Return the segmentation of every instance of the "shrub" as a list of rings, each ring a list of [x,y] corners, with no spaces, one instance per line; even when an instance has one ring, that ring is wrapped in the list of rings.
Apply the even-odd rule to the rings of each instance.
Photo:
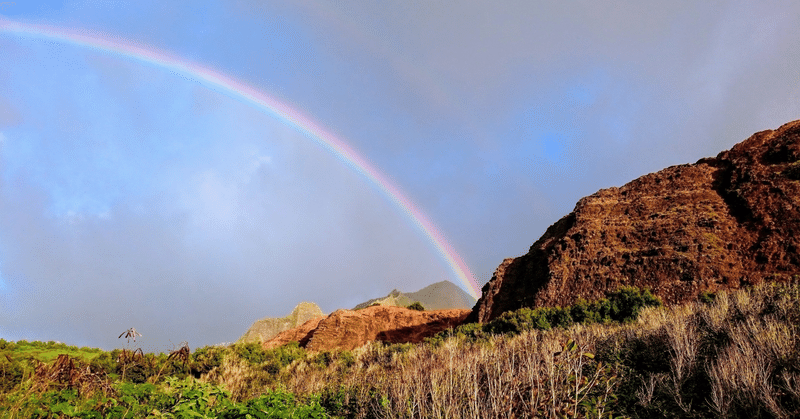
[[[466,323],[453,328],[449,328],[433,336],[424,339],[424,342],[437,347],[444,343],[445,340],[452,337],[456,337],[458,339],[472,342],[487,338],[488,334],[484,332],[484,325],[477,323]]]
[[[262,368],[269,373],[276,376],[282,369],[296,360],[305,358],[306,354],[305,349],[299,347],[299,343],[294,341],[282,346],[265,351],[265,360],[262,364]]]
[[[90,362],[90,368],[94,371],[101,372],[101,371],[107,374],[111,374],[115,372],[117,367],[116,364],[116,360],[112,358],[112,354],[108,352],[101,352],[97,357],[93,358]]]
[[[20,362],[10,357],[0,356],[0,393],[9,392],[16,388],[22,381],[24,373],[24,367]]]
[[[420,311],[425,311],[425,309],[423,305],[418,301],[407,306],[408,309]]]
[[[716,293],[706,291],[702,291],[698,296],[698,301],[704,304],[709,304],[713,303],[716,297]]]
[[[278,389],[276,389],[243,403],[228,408],[219,415],[219,419],[228,419],[248,417],[257,418],[325,418],[329,417],[324,408],[320,405],[319,398],[310,398],[305,402],[297,400],[294,394]]]
[[[252,364],[256,364],[264,362],[267,358],[267,351],[265,351],[260,343],[254,342],[247,343],[238,343],[231,346],[231,351],[244,360]]]
[[[0,339],[0,350],[5,350],[12,351],[16,348],[17,344],[13,341],[7,341],[4,339]]]
[[[581,298],[570,308],[570,314],[575,323],[595,323],[601,321],[601,317],[597,307],[594,305]]]
[[[517,310],[506,312],[483,326],[478,324],[464,325],[444,331],[427,341],[434,344],[440,343],[444,338],[461,335],[474,341],[483,337],[484,333],[491,334],[509,334],[514,335],[530,330],[547,330],[553,328],[566,328],[576,323],[606,323],[611,321],[622,322],[629,322],[637,318],[642,308],[652,306],[661,306],[662,302],[648,290],[642,291],[635,287],[623,287],[618,290],[608,294],[608,297],[592,302],[580,299],[573,305],[569,307],[551,307],[521,308]]]
[[[206,346],[196,350],[191,356],[191,365],[190,370],[191,374],[197,378],[209,372],[213,369],[219,367],[222,363],[226,352],[226,348],[211,346]]]
[[[355,364],[355,357],[351,351],[347,350],[344,350],[339,353],[339,359],[340,365],[344,368],[349,368]]]
[[[334,358],[334,354],[329,351],[320,351],[314,358],[313,362],[322,367],[326,367],[330,365]]]
[[[630,286],[626,286],[610,294],[608,298],[611,304],[610,318],[615,321],[624,322],[629,322],[636,319],[641,309],[645,307],[652,306],[658,307],[662,305],[661,301],[648,290],[643,291],[635,287]]]
[[[548,330],[554,327],[567,327],[573,324],[570,308],[552,307],[541,307],[539,308],[523,308],[513,311],[504,313],[499,317],[488,323],[484,328],[486,332],[496,334],[518,334],[525,331],[534,329],[541,330]]]

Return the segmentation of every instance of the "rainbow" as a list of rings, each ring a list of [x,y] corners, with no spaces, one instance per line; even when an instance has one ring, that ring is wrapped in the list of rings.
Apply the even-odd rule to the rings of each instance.
[[[52,26],[21,23],[0,17],[0,32],[19,36],[45,39],[96,50],[150,64],[186,76],[227,95],[244,101],[285,123],[326,149],[363,176],[400,208],[434,246],[450,268],[457,279],[473,297],[478,298],[480,289],[472,273],[462,259],[430,220],[400,190],[365,159],[343,141],[292,107],[243,82],[234,79],[214,69],[184,60],[159,50],[116,37],[91,35]]]

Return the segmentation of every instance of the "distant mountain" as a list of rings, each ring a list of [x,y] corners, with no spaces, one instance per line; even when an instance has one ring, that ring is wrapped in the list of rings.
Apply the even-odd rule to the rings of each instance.
[[[405,307],[415,302],[419,302],[428,310],[463,309],[470,309],[474,307],[476,300],[453,283],[445,280],[440,282],[435,283],[415,292],[404,293],[395,289],[385,297],[373,299],[357,305],[353,310],[358,310],[376,304],[387,306],[392,306]]]
[[[270,340],[281,332],[298,327],[307,321],[316,318],[326,316],[315,303],[307,302],[302,302],[296,306],[288,316],[281,318],[265,318],[256,321],[239,340],[239,342],[256,342],[260,343]]]

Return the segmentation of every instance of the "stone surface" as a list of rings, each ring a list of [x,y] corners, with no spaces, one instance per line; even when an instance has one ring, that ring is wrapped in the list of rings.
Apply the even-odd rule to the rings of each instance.
[[[375,340],[391,343],[420,342],[426,337],[432,336],[443,330],[461,324],[470,313],[470,310],[457,310],[417,311],[399,307],[385,306],[373,306],[358,310],[338,310],[329,315],[310,320],[297,328],[285,331],[263,344],[266,349],[277,347],[293,341],[299,342],[300,346],[313,351],[340,349],[354,349]]]
[[[239,340],[239,342],[263,342],[272,338],[281,332],[287,330],[297,327],[309,320],[325,315],[315,303],[306,302],[302,302],[293,309],[292,313],[285,317],[281,318],[266,318],[256,321]]]
[[[573,211],[548,228],[524,256],[504,260],[488,283],[468,320],[486,322],[506,311],[524,307],[567,305],[579,298],[596,299],[625,284],[649,288],[667,303],[677,303],[695,299],[699,292],[739,287],[768,280],[789,280],[800,273],[800,120],[773,130],[760,132],[713,158],[702,159],[696,163],[674,166],[639,178],[621,187],[605,189],[578,201]]]

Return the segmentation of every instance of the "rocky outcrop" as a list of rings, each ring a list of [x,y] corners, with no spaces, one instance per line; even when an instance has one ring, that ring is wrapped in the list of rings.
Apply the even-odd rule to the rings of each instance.
[[[399,291],[395,289],[385,297],[373,299],[357,305],[353,310],[358,310],[376,304],[380,305],[405,307],[415,302],[419,302],[428,310],[461,309],[469,309],[473,307],[476,301],[473,297],[451,282],[445,280],[430,285],[418,291],[405,293]]]
[[[740,287],[768,280],[791,280],[800,273],[800,122],[796,120],[777,129],[760,132],[714,158],[705,158],[693,164],[675,166],[644,176],[618,188],[604,189],[579,201],[572,212],[548,228],[524,256],[505,260],[496,270],[468,320],[486,322],[506,311],[522,307],[567,305],[579,298],[595,299],[623,285],[646,286],[667,303],[678,303],[693,299],[701,292]]]
[[[297,328],[285,331],[263,344],[266,349],[277,347],[293,341],[299,342],[300,346],[313,351],[340,349],[354,349],[375,340],[391,343],[420,342],[426,337],[432,336],[446,329],[461,324],[470,313],[470,310],[452,310],[418,311],[399,307],[385,306],[374,306],[359,310],[338,310],[328,316],[310,320]]]
[[[387,296],[379,298],[371,299],[365,302],[359,304],[354,307],[353,310],[359,310],[374,305],[388,306],[401,307],[405,307],[415,302],[398,290],[394,288]]]
[[[239,340],[239,342],[264,342],[274,337],[281,332],[297,327],[314,318],[325,315],[316,304],[308,302],[300,302],[287,317],[279,318],[266,318],[256,321]]]

